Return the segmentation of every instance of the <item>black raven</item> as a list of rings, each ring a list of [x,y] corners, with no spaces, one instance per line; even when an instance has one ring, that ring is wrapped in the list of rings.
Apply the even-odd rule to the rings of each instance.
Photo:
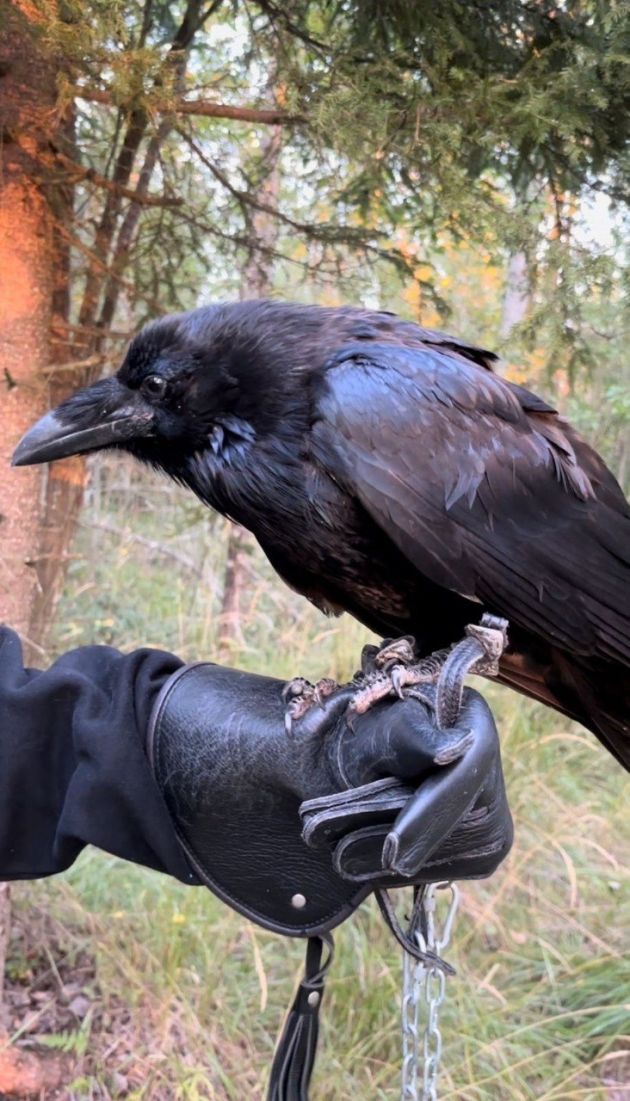
[[[117,375],[76,393],[31,429],[14,452],[16,466],[113,446],[123,448],[191,488],[207,504],[251,530],[282,579],[326,612],[348,611],[380,635],[414,635],[422,655],[450,645],[483,611],[509,619],[511,645],[500,661],[500,681],[582,722],[630,769],[630,509],[616,481],[594,450],[543,399],[493,372],[494,355],[454,337],[401,320],[392,314],[355,308],[324,308],[268,301],[214,305],[153,321],[136,336]]]

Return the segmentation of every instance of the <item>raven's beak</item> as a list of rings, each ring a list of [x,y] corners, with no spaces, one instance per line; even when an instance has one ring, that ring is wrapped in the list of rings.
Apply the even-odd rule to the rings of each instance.
[[[47,462],[124,443],[134,438],[149,436],[152,432],[154,417],[153,409],[138,393],[127,388],[114,377],[100,381],[74,395],[38,421],[20,441],[12,457],[12,466],[22,466]]]

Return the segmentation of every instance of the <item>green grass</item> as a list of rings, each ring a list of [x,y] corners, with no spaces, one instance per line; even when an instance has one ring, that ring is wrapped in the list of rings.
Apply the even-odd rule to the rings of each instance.
[[[628,786],[620,767],[580,728],[502,689],[487,687],[500,730],[516,839],[511,857],[489,882],[463,884],[461,910],[449,956],[458,972],[448,983],[442,1022],[444,1046],[440,1101],[621,1101],[630,1075],[630,961],[624,957],[630,926]],[[16,905],[42,954],[51,953],[60,970],[86,955],[91,959],[92,1024],[79,1039],[72,1099],[125,1097],[139,1101],[262,1098],[275,1038],[302,963],[303,945],[264,933],[232,913],[204,890],[185,888],[160,876],[90,851],[57,880],[16,888]],[[125,483],[126,467],[114,463],[102,469],[80,535],[56,629],[55,648],[102,640],[127,649],[147,643],[173,649],[186,657],[213,656],[226,528],[151,475]],[[312,1101],[354,1098],[391,1100],[399,1096],[399,952],[374,906],[368,903],[336,933],[337,953],[328,984]],[[350,674],[366,633],[346,618],[330,622],[280,585],[254,553],[243,608],[245,640],[230,655],[235,664],[280,675]],[[13,968],[27,967],[14,950]]]

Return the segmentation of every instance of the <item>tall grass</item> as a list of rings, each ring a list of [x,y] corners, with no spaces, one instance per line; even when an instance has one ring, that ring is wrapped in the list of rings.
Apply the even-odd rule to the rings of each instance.
[[[622,771],[582,729],[494,685],[484,688],[497,716],[517,837],[512,855],[490,881],[463,884],[461,912],[449,957],[456,967],[442,1015],[444,1049],[441,1101],[570,1101],[619,1101],[630,1096],[630,963],[626,954],[630,919],[628,788]],[[91,850],[57,880],[20,889],[18,903],[41,952],[53,955],[57,967],[83,953],[93,958],[91,1033],[77,1057],[77,1075],[69,1099],[127,1097],[136,1101],[262,1098],[276,1034],[302,960],[302,945],[263,932],[232,913],[203,889],[189,889]],[[55,649],[101,640],[126,649],[147,644],[173,649],[187,659],[213,655],[226,526],[152,475],[140,477],[123,463],[105,458],[98,462],[56,629]],[[336,935],[338,949],[328,986],[312,1101],[353,1098],[393,1100],[398,1093],[400,956],[375,907],[367,903]],[[230,655],[235,665],[286,676],[295,674],[349,676],[367,633],[347,618],[328,621],[276,581],[260,555],[252,553],[243,616],[243,639]],[[13,967],[27,966],[16,952]]]

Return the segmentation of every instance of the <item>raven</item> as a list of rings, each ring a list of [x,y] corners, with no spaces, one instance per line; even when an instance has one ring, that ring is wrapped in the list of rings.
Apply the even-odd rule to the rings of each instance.
[[[414,635],[421,655],[449,646],[484,612],[510,620],[510,646],[501,658],[498,680],[586,725],[630,769],[630,509],[618,484],[597,453],[541,397],[493,372],[495,355],[449,335],[423,328],[389,313],[349,307],[331,308],[255,300],[210,306],[152,321],[133,339],[118,374],[79,391],[38,422],[20,442],[13,458],[16,465],[43,462],[105,447],[120,447],[191,488],[205,503],[252,531],[275,569],[286,582],[328,614],[347,611],[380,635]]]

